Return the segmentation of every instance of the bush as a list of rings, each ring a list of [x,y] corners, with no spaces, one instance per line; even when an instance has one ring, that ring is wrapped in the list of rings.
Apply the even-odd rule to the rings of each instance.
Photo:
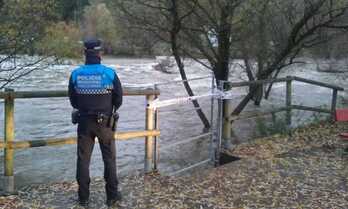
[[[35,50],[35,46],[45,35],[45,30],[46,26],[52,24],[57,20],[57,16],[54,11],[56,7],[55,0],[23,0],[19,1],[9,0],[0,4],[0,19],[1,17],[0,26],[0,54],[28,54],[33,55],[37,53]]]
[[[306,126],[310,124],[318,124],[329,121],[332,119],[330,114],[325,113],[321,113],[313,112],[315,113],[306,112],[310,115],[305,114],[300,110],[292,110],[292,125],[290,128],[287,124],[285,114],[281,114],[281,115],[277,117],[276,114],[272,114],[272,120],[267,119],[258,117],[255,122],[256,122],[256,132],[257,136],[265,137],[277,134],[285,134],[289,133],[290,129],[297,127]],[[322,105],[317,108],[325,109],[329,109],[326,105]]]
[[[286,120],[284,116],[277,117],[276,114],[272,114],[272,121],[270,121],[264,118],[259,118],[261,117],[256,118],[256,132],[258,136],[263,137],[269,136],[277,134],[286,134],[289,132],[289,128],[286,122]]]
[[[60,22],[56,24],[46,28],[46,33],[45,37],[41,40],[37,46],[38,49],[41,54],[65,58],[82,58],[82,46],[80,42],[81,40],[81,33],[78,27],[74,25],[68,24],[64,22]]]
[[[96,0],[92,1],[90,6],[87,6],[84,10],[83,18],[84,26],[84,37],[96,37],[102,39],[103,43],[104,53],[109,54],[113,54],[118,35],[117,27],[114,20],[112,15],[105,3],[101,3]]]

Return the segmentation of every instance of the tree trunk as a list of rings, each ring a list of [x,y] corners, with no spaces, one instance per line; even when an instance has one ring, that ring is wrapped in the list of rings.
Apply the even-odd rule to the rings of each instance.
[[[270,83],[268,87],[267,86],[267,90],[265,94],[265,99],[267,100],[269,98],[273,85],[273,83]],[[273,77],[273,79],[276,79],[278,76],[280,72],[280,70],[277,70],[277,71]]]
[[[255,91],[255,89],[251,91],[250,91],[237,106],[232,113],[232,116],[235,116],[240,114],[244,109],[250,101],[254,95]]]
[[[231,35],[231,24],[229,20],[231,13],[230,14],[231,3],[227,3],[227,6],[221,9],[220,23],[218,33],[218,51],[217,62],[213,69],[214,73],[216,77],[216,81],[228,81],[229,73],[229,69],[230,49],[231,43],[230,39]],[[223,122],[222,120],[223,126],[223,141],[225,147],[231,140],[231,135],[232,127],[230,123],[229,117],[230,117],[231,102],[227,100],[223,100]],[[231,90],[227,82],[221,87],[225,90]]]
[[[172,0],[172,8],[171,12],[173,20],[172,24],[172,29],[170,32],[171,46],[172,52],[177,64],[182,80],[184,80],[183,84],[189,96],[194,96],[194,94],[187,80],[187,78],[182,60],[179,53],[178,40],[178,35],[181,29],[181,23],[178,15],[178,11],[177,4],[176,0]],[[204,129],[207,130],[211,127],[209,122],[207,118],[201,108],[197,100],[193,100],[192,102],[195,108],[198,115],[204,126]]]
[[[172,49],[173,55],[179,68],[179,70],[182,80],[187,80],[187,78],[184,68],[184,64],[183,64],[179,54],[178,51],[176,44],[176,41],[172,41]],[[192,102],[194,106],[199,117],[203,124],[205,129],[207,130],[211,127],[209,122],[207,118],[204,113],[200,107],[200,105],[197,100],[193,100]],[[194,94],[188,82],[189,81],[185,81],[183,82],[186,92],[187,92],[189,96],[194,96]]]
[[[268,57],[267,54],[268,54],[267,47],[267,37],[266,39],[267,34],[265,24],[266,26],[266,16],[265,18],[266,11],[268,7],[268,3],[269,2],[265,1],[261,4],[261,13],[258,17],[257,22],[258,33],[257,34],[257,42],[259,46],[260,46],[256,56],[257,62],[257,66],[258,70],[257,73],[257,77],[261,77],[259,75],[263,72],[266,67],[264,66],[267,62]],[[252,87],[255,88],[255,92],[253,96],[254,104],[258,106],[260,106],[263,97],[264,89],[264,85],[259,85]]]
[[[253,88],[243,99],[237,106],[232,113],[232,116],[239,115],[244,109],[250,101],[254,97],[257,92],[257,88]],[[261,76],[255,80],[263,80],[269,77],[272,72],[268,69],[267,69],[264,74],[258,76]]]
[[[256,106],[260,106],[261,104],[261,103],[263,96],[264,88],[263,90],[264,86],[264,85],[261,84],[253,87],[254,89],[255,87],[255,92],[253,96],[254,103]]]
[[[230,39],[231,35],[231,25],[229,21],[230,13],[230,3],[228,3],[226,8],[222,8],[221,10],[220,23],[220,27],[218,33],[218,53],[216,66],[214,66],[214,72],[217,80],[221,80],[226,81],[228,80],[229,70],[230,47],[231,45]]]

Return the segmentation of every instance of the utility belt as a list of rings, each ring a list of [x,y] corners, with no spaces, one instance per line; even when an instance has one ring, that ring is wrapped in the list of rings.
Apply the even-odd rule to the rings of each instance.
[[[72,123],[75,124],[79,123],[80,119],[83,118],[91,118],[95,119],[98,124],[101,124],[107,122],[107,127],[111,127],[113,131],[116,131],[118,119],[119,119],[119,115],[117,112],[113,112],[111,115],[111,116],[108,114],[100,112],[87,112],[83,111],[73,110],[71,117]]]

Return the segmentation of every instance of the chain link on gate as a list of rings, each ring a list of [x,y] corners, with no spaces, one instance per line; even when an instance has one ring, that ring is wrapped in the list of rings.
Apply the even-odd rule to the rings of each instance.
[[[158,89],[160,85],[165,85],[185,82],[204,79],[211,78],[211,83],[210,92],[200,95],[174,98],[174,99],[161,100],[157,97],[150,103],[148,107],[153,109],[155,116],[154,115],[156,125],[155,129],[159,130],[159,125],[158,117],[160,113],[159,109],[170,106],[179,105],[191,104],[191,102],[199,99],[206,98],[210,98],[210,131],[178,142],[173,143],[164,147],[159,148],[159,141],[157,137],[155,138],[154,145],[154,157],[153,155],[154,163],[154,169],[158,171],[159,152],[181,145],[186,144],[209,136],[210,141],[209,146],[209,158],[177,171],[170,174],[173,175],[177,175],[189,170],[205,164],[209,164],[210,163],[216,166],[219,164],[219,159],[221,147],[222,131],[222,122],[223,124],[222,115],[223,109],[222,105],[223,93],[221,86],[224,83],[220,82],[218,88],[216,88],[216,81],[214,75],[211,76],[195,78],[184,80],[161,83],[154,84],[154,89]],[[215,105],[216,99],[218,102],[218,111],[216,119],[214,117]]]

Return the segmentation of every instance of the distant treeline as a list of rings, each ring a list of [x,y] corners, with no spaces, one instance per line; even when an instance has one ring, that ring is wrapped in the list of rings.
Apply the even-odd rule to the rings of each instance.
[[[171,54],[170,44],[157,33],[165,33],[166,31],[155,31],[151,29],[151,23],[146,24],[142,27],[134,23],[140,20],[129,18],[133,15],[121,10],[119,0],[0,0],[1,13],[0,17],[1,53],[13,52],[13,47],[17,53],[55,55],[62,57],[77,58],[81,56],[81,40],[86,37],[97,36],[103,40],[106,54],[126,56],[150,56]],[[267,51],[268,46],[276,43],[272,40],[274,33],[286,33],[290,30],[283,25],[277,25],[278,28],[271,28],[267,23],[281,22],[283,17],[272,14],[273,8],[283,7],[284,13],[289,12],[294,7],[301,7],[301,4],[288,4],[293,0],[246,0],[250,2],[237,5],[238,17],[232,20],[238,30],[238,34],[232,36],[242,47],[237,44],[231,48],[231,55],[235,58],[243,58],[246,50],[255,52],[247,54],[261,53]],[[342,31],[318,30],[312,46],[307,46],[300,52],[305,56],[311,56],[323,58],[345,58],[348,54],[348,36]],[[137,18],[141,13],[145,19],[152,19],[148,17],[153,15],[152,21],[163,21],[151,10],[161,6],[153,2],[162,2],[164,10],[166,4],[172,2],[165,0],[158,1],[146,0],[132,1],[132,12],[136,13]],[[192,4],[196,1],[203,5],[208,0],[178,0],[176,4]],[[206,35],[213,43],[216,31],[212,28]],[[213,7],[211,13],[202,14],[202,23],[210,15],[214,16]],[[259,50],[254,45],[265,45],[264,50]],[[347,13],[341,21],[348,20]],[[187,21],[191,28],[194,22]],[[303,3],[303,11],[307,7]],[[168,23],[164,21],[164,29]],[[237,21],[246,21],[241,24]],[[188,9],[183,7],[183,12]],[[260,18],[261,11],[264,15]],[[289,15],[289,19],[294,18]],[[202,42],[202,47],[206,47]],[[286,42],[290,40],[282,40]]]
[[[48,68],[54,57],[58,61],[62,58],[82,58],[82,49],[81,40],[88,37],[97,37],[103,40],[105,53],[120,56],[142,56],[169,55],[173,57],[183,80],[187,80],[184,58],[190,58],[213,72],[217,80],[229,80],[230,64],[234,59],[239,59],[249,81],[272,79],[277,78],[283,70],[294,64],[302,63],[300,57],[308,57],[329,59],[331,64],[348,56],[348,0],[342,0],[5,0],[0,1],[0,54],[6,57],[0,61],[0,89],[34,70]],[[251,86],[248,93],[233,111],[233,115],[239,115],[251,100],[256,105],[260,105],[263,99],[268,99],[274,84]],[[200,107],[198,101],[192,101],[206,130],[210,127],[209,121]],[[28,60],[24,65],[18,65],[17,54],[41,55]],[[184,81],[184,86],[189,96],[195,95],[189,84]]]

